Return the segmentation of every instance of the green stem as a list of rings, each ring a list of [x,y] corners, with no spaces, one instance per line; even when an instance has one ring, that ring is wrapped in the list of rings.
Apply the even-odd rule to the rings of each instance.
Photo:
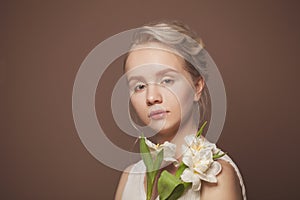
[[[207,122],[208,121],[205,121],[197,133],[197,135],[195,136],[200,137],[202,135],[204,127],[206,126]]]

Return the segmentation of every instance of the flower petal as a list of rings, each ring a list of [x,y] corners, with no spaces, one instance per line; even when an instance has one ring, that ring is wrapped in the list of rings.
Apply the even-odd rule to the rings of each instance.
[[[146,138],[145,137],[145,142],[149,148],[154,149],[152,150],[157,150],[157,145],[156,145]]]
[[[193,157],[191,151],[188,150],[184,155],[182,159],[182,162],[189,167],[193,167],[193,162],[194,164],[193,159]]]
[[[192,190],[195,191],[199,191],[201,188],[201,181],[199,177],[198,176],[194,176],[193,182],[192,185]]]
[[[189,168],[186,168],[183,172],[181,176],[180,176],[182,180],[182,181],[187,182],[193,182],[193,178],[194,174]]]
[[[221,172],[222,168],[221,164],[219,162],[215,161],[211,164],[211,165],[209,169],[207,170],[207,174],[211,174],[215,176],[219,174]]]
[[[189,146],[193,145],[192,144],[195,140],[195,136],[193,135],[186,135],[188,136],[184,136],[186,137],[184,138],[187,145]]]
[[[165,143],[161,145],[163,147],[164,151],[164,156],[167,157],[174,157],[175,155],[176,149],[176,145],[166,141]]]
[[[182,155],[186,153],[189,149],[186,145],[182,145],[181,150]]]
[[[182,181],[187,182],[191,182],[192,184],[192,190],[195,191],[199,191],[201,187],[201,181],[199,176],[197,176],[199,175],[195,173],[190,169],[188,168],[184,170],[181,176]]]
[[[208,174],[206,177],[206,181],[212,183],[217,183],[217,179],[215,175]]]

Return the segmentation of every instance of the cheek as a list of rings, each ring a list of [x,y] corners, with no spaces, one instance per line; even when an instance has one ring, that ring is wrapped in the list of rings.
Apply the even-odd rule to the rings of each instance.
[[[190,85],[182,84],[178,84],[177,87],[171,89],[172,95],[173,93],[173,99],[174,97],[179,105],[183,106],[187,104],[193,104],[194,96],[195,92],[191,86]]]
[[[178,100],[185,104],[192,101],[193,100],[194,92],[189,88],[182,88],[182,89],[176,92],[176,94],[178,98]]]
[[[173,111],[173,116],[174,114],[178,115],[182,115],[180,114],[186,111],[185,110],[191,106],[188,106],[193,104],[193,93],[189,90],[186,88],[176,88],[176,90],[169,90],[164,93],[164,106],[165,106]]]
[[[136,95],[132,95],[130,101],[131,99],[131,103],[136,112],[140,112],[138,111],[142,109],[141,99],[142,98]]]
[[[187,93],[186,91],[183,91],[179,93],[176,93],[176,97],[174,94],[174,99],[172,103],[176,108],[176,112],[180,113],[182,114],[190,111],[191,104],[192,106],[193,104],[193,99],[191,93]]]
[[[134,109],[134,110],[140,119],[145,122],[145,121],[147,117],[147,113],[145,112],[146,108],[146,104],[144,103],[145,101],[144,97],[141,96],[143,95],[133,95],[130,100],[131,100],[131,103]]]
[[[172,91],[173,94],[171,95],[173,96],[171,102],[168,102],[172,104],[174,110],[172,111],[176,111],[176,116],[178,117],[184,118],[188,116],[192,111],[194,102],[194,90],[191,89],[191,87],[179,87]]]

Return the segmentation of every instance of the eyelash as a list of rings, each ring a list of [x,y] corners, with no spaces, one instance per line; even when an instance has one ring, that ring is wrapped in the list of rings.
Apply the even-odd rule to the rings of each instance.
[[[142,90],[146,87],[146,84],[142,83],[137,84],[134,88],[134,92],[138,92]],[[138,87],[144,87],[142,89],[138,89]]]
[[[164,81],[166,85],[167,83],[169,85],[174,83],[174,80],[170,78],[167,78],[161,81],[163,82],[160,83],[164,83]],[[168,82],[166,82],[166,81],[167,81]]]

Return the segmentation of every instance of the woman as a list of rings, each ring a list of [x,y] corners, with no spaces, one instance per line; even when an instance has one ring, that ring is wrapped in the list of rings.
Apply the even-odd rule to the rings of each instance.
[[[149,146],[156,147],[153,143],[158,144],[165,144],[168,142],[177,147],[172,156],[174,160],[171,159],[170,165],[167,165],[162,169],[174,174],[177,169],[176,161],[183,161],[181,147],[187,141],[186,137],[191,134],[196,135],[200,125],[209,118],[209,109],[208,92],[204,81],[207,77],[206,70],[205,54],[203,52],[203,45],[201,39],[185,25],[176,21],[168,22],[164,21],[145,25],[135,36],[133,45],[124,62],[124,67],[127,78],[130,91],[130,98],[131,104],[138,118],[141,123],[150,127],[157,133],[149,139],[153,142],[148,141]],[[217,171],[214,175],[216,176],[216,180],[211,182],[207,181],[192,181],[192,187],[187,190],[179,199],[196,199],[207,200],[214,199],[231,200],[246,199],[245,190],[242,179],[237,167],[227,155],[225,155],[216,161]],[[146,199],[146,178],[145,173],[133,173],[139,171],[145,172],[145,164],[141,161],[127,168],[120,180],[116,195],[116,199]],[[153,195],[153,200],[158,196],[156,179]],[[193,173],[188,176],[188,169],[182,179],[188,179],[189,176],[193,178]]]

